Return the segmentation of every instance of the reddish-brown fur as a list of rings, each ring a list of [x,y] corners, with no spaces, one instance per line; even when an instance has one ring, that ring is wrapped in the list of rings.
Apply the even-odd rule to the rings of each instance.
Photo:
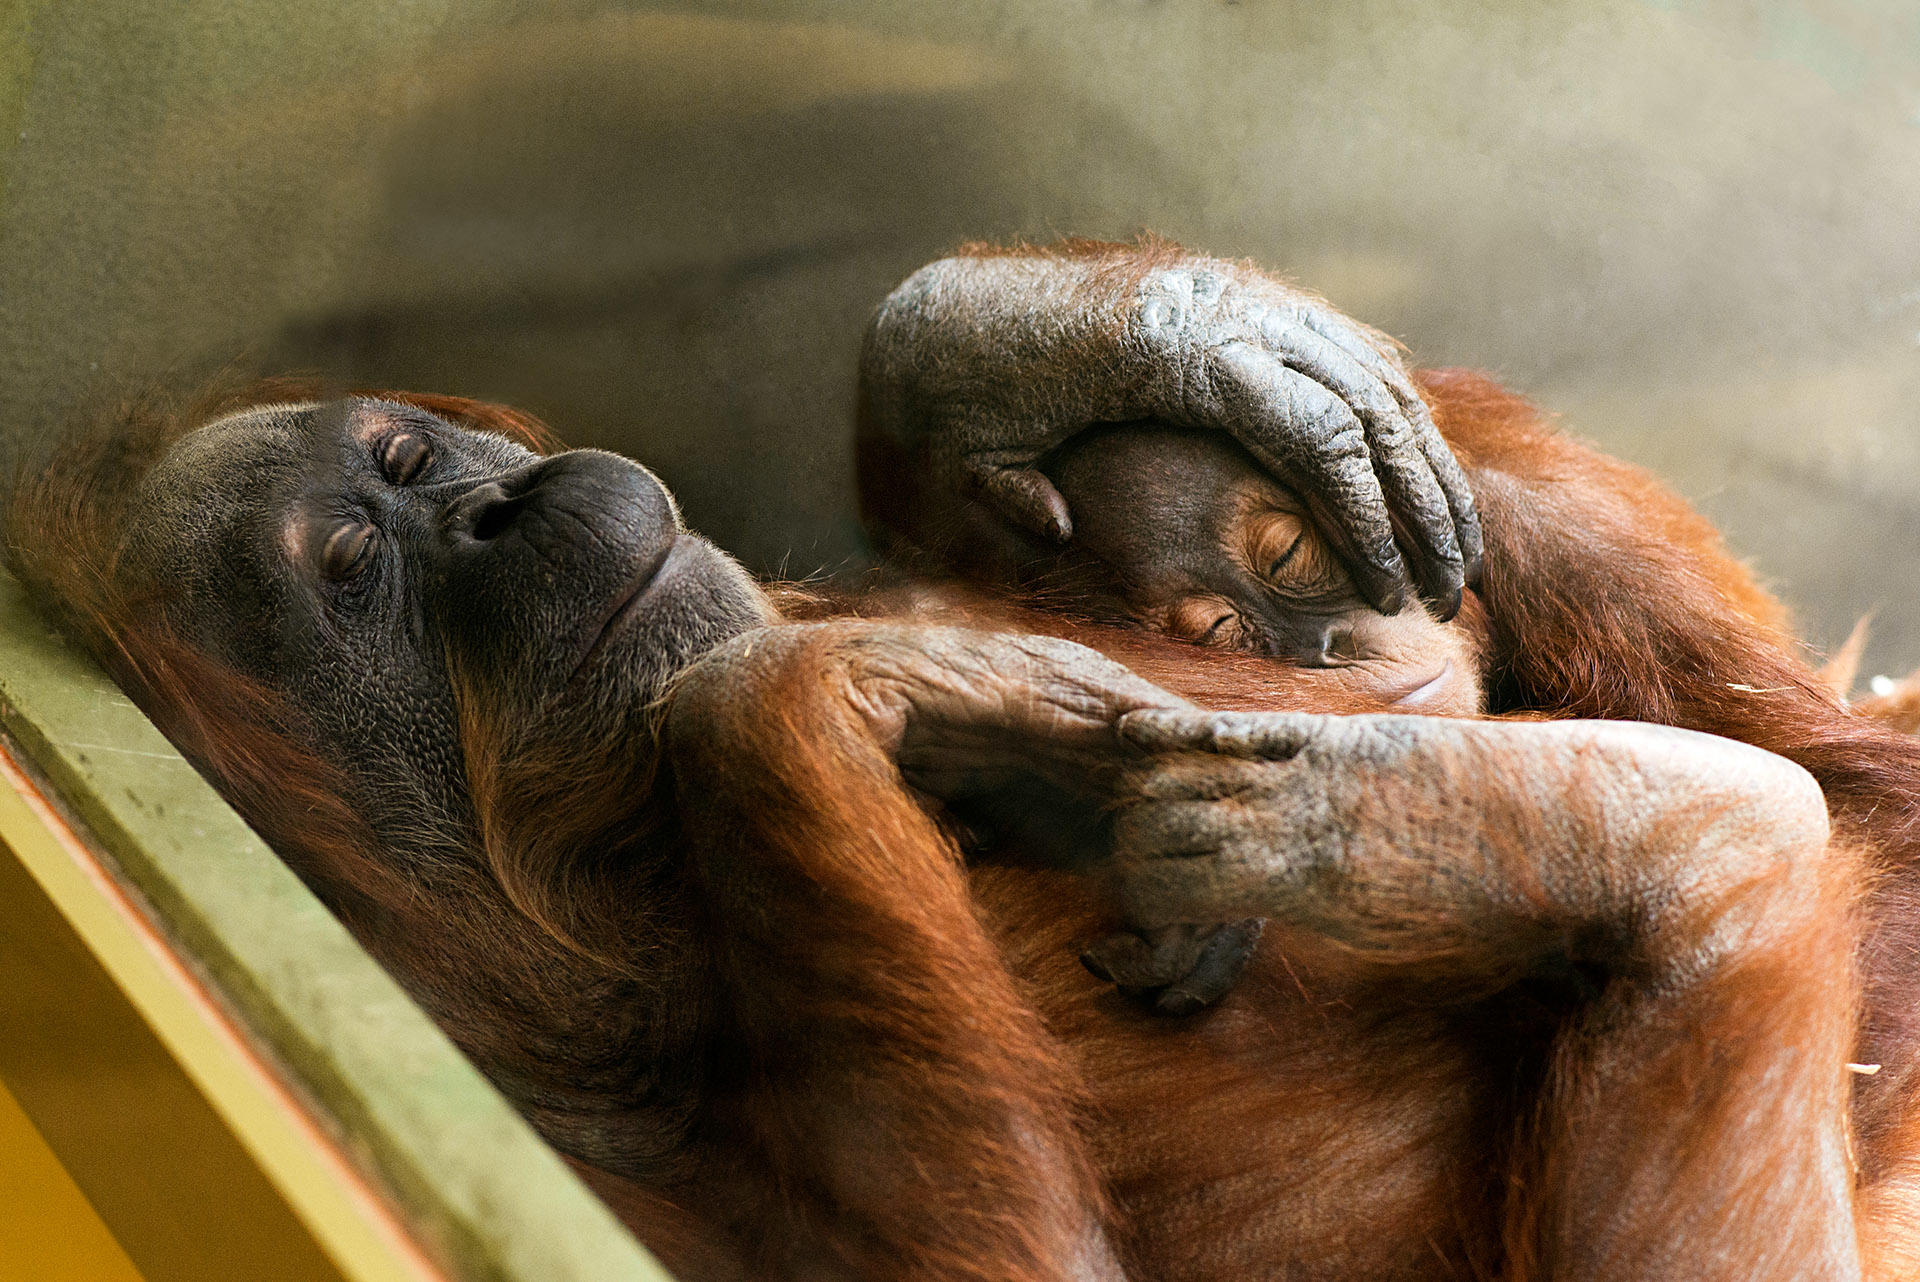
[[[589,1180],[670,1263],[693,1277],[758,1276],[828,1263],[867,1278],[1055,1278],[1089,1215],[1107,1222],[1132,1276],[1553,1277],[1574,1269],[1560,1252],[1580,1235],[1584,1196],[1630,1177],[1638,1147],[1670,1139],[1698,1153],[1645,1236],[1685,1235],[1693,1208],[1719,1198],[1781,1196],[1781,1163],[1760,1126],[1687,1053],[1719,1046],[1718,1072],[1850,1010],[1850,904],[1864,891],[1870,917],[1864,1017],[1853,1058],[1885,1065],[1855,1086],[1860,1222],[1877,1277],[1907,1277],[1920,1263],[1920,1113],[1915,1107],[1914,953],[1920,939],[1912,866],[1920,834],[1920,743],[1850,713],[1825,691],[1782,629],[1781,614],[1700,520],[1650,478],[1553,434],[1526,404],[1472,374],[1425,375],[1437,420],[1470,469],[1487,524],[1487,577],[1458,624],[1479,633],[1501,712],[1657,720],[1743,739],[1800,761],[1825,787],[1844,849],[1859,848],[1867,868],[1837,857],[1794,932],[1690,1001],[1691,1041],[1639,1055],[1641,1117],[1583,1106],[1579,1088],[1621,1044],[1600,1010],[1579,1034],[1548,1041],[1560,998],[1524,985],[1490,1006],[1414,1001],[1407,981],[1356,968],[1307,939],[1269,939],[1238,989],[1208,1014],[1173,1022],[1140,1011],[1079,968],[1076,951],[1116,923],[1073,876],[997,863],[964,870],[950,839],[908,795],[817,680],[749,692],[699,768],[721,778],[740,744],[777,769],[682,813],[787,881],[805,921],[770,920],[704,885],[713,960],[729,989],[755,998],[721,1014],[715,1052],[780,1048],[794,1069],[778,1080],[731,1084],[696,1138],[703,1147],[647,1185],[586,1167]],[[527,853],[546,816],[513,808],[524,790],[476,778],[499,894],[451,905],[419,902],[385,873],[368,835],[272,698],[140,624],[154,615],[119,590],[97,494],[75,490],[70,466],[23,491],[13,515],[15,561],[129,688],[392,966],[421,969],[455,990],[434,1011],[483,1063],[513,1062],[513,1025],[474,1014],[481,997],[457,992],[465,957],[517,949],[527,981],[562,1002],[569,983],[623,973],[596,960],[596,888]],[[979,594],[901,590],[857,600],[788,589],[776,595],[792,617],[884,612],[1072,636],[1205,705],[1354,713],[1368,707],[1297,669],[1073,621]],[[177,431],[227,407],[302,394],[282,386],[123,421],[98,443],[105,499]],[[1796,1277],[1792,1242],[1699,1242],[1725,1277]],[[838,1103],[857,1094],[891,1101],[889,1143],[845,1151]],[[469,425],[544,440],[525,416],[453,398],[406,398]],[[770,1217],[787,1225],[779,1256],[744,1258],[731,1230]],[[703,1010],[712,997],[670,967],[649,995]],[[1613,1276],[1619,1256],[1582,1262],[1583,1276]],[[1834,1105],[1811,1096],[1770,1105],[1817,1111]],[[1265,1225],[1253,1239],[1220,1226]]]

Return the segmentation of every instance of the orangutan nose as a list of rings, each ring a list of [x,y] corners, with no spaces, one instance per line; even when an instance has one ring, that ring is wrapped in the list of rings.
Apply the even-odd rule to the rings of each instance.
[[[537,546],[550,541],[582,538],[625,545],[639,550],[669,544],[679,531],[678,512],[668,492],[650,472],[617,455],[591,450],[576,450],[545,458],[473,486],[447,505],[443,514],[443,530],[452,543],[488,544],[514,533]]]
[[[1319,650],[1320,661],[1327,666],[1336,666],[1353,662],[1365,657],[1365,650],[1357,630],[1348,623],[1335,623],[1328,626],[1321,631]]]

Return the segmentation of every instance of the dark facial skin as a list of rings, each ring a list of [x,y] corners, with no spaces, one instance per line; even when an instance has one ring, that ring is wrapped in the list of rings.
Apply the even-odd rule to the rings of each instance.
[[[1069,587],[1096,607],[1194,643],[1262,654],[1329,671],[1330,677],[1393,700],[1411,712],[1471,715],[1480,708],[1474,649],[1462,631],[1438,621],[1417,601],[1388,616],[1371,609],[1311,522],[1303,501],[1272,479],[1224,435],[1153,425],[1129,425],[1085,433],[1057,451],[1044,469],[1075,512]]]
[[[619,456],[584,449],[544,458],[499,437],[462,430],[409,405],[354,399],[330,404],[268,407],[216,421],[183,438],[146,480],[135,557],[168,588],[174,623],[192,641],[285,695],[308,724],[322,755],[355,771],[365,814],[394,842],[466,817],[461,690],[482,687],[491,712],[514,723],[563,727],[574,742],[651,742],[630,732],[668,680],[701,652],[770,618],[770,609],[747,573],[706,541],[683,530],[671,497],[650,472]]]

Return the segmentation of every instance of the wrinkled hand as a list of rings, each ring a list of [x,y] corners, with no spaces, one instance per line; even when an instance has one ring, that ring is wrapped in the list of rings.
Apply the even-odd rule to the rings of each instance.
[[[1450,723],[1422,718],[1214,712],[1190,707],[1142,710],[1120,718],[1118,736],[1141,753],[1141,764],[1130,778],[1131,795],[1116,807],[1108,879],[1132,929],[1111,935],[1089,948],[1082,960],[1089,970],[1163,1014],[1188,1015],[1220,999],[1238,982],[1270,914],[1338,933],[1331,918],[1314,911],[1326,879],[1350,845],[1365,845],[1381,826],[1373,800],[1392,806],[1379,782],[1404,770],[1417,776],[1427,754],[1447,769]],[[1408,779],[1412,791],[1431,787],[1432,780]]]
[[[1102,253],[1034,251],[948,258],[919,270],[884,301],[868,334],[861,367],[862,430],[893,439],[934,485],[973,493],[1019,526],[1062,542],[1071,537],[1073,516],[1036,464],[1054,447],[1094,424],[1151,419],[1229,432],[1280,480],[1300,493],[1370,601],[1389,612],[1402,605],[1410,575],[1394,537],[1399,529],[1415,586],[1448,617],[1457,608],[1463,584],[1478,577],[1482,541],[1470,491],[1390,341],[1313,298],[1236,263],[1110,246]]]
[[[1115,933],[1090,946],[1081,957],[1082,964],[1099,979],[1110,982],[1157,1013],[1174,1016],[1192,1015],[1227,994],[1238,982],[1257,945],[1266,921],[1262,918],[1251,918],[1208,926],[1182,924],[1145,931]]]
[[[1258,914],[1324,930],[1335,924],[1321,909],[1352,888],[1351,873],[1364,865],[1370,877],[1426,859],[1429,851],[1476,834],[1471,774],[1480,756],[1471,749],[1485,723],[1391,715],[1337,716],[1285,713],[1212,712],[1196,709],[1148,709],[1122,716],[1116,731],[1151,763],[1136,779],[1136,802],[1122,806],[1115,820],[1114,865],[1120,898],[1129,922],[1144,930]]]
[[[948,803],[1009,791],[1078,798],[1102,807],[1114,802],[1138,753],[1120,739],[1116,728],[1126,714],[1147,709],[1177,709],[1189,705],[1092,649],[1054,637],[981,632],[962,628],[875,624],[850,627],[839,652],[859,707],[909,784]]]
[[[953,805],[981,804],[992,825],[1028,827],[1027,846],[1050,845],[1056,858],[1088,857],[1112,868],[1115,856],[1134,857],[1142,847],[1138,837],[1116,850],[1114,813],[1135,830],[1169,806],[1160,826],[1186,824],[1199,797],[1173,783],[1179,761],[1191,778],[1194,745],[1179,739],[1162,748],[1121,727],[1213,726],[1213,715],[1186,704],[1090,649],[1055,638],[977,633],[955,629],[884,630],[866,636],[857,684],[901,712],[876,722],[898,738],[894,753],[903,775],[914,786]],[[1140,933],[1123,932],[1094,943],[1081,958],[1088,969],[1164,1015],[1192,1015],[1230,991],[1252,957],[1264,922],[1251,918],[1219,923],[1178,923]],[[1045,817],[1036,830],[1034,812]]]

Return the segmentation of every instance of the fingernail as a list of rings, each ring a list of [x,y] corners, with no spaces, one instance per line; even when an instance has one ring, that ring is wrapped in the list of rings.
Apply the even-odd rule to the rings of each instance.
[[[1397,579],[1390,580],[1376,580],[1368,594],[1373,601],[1378,612],[1387,615],[1397,614],[1404,608],[1407,598],[1407,590],[1404,582]]]
[[[1201,1010],[1204,1005],[1200,998],[1184,990],[1178,989],[1169,989],[1161,994],[1155,1004],[1156,1009],[1163,1014],[1178,1017],[1189,1016]]]
[[[1049,531],[1054,541],[1063,544],[1069,542],[1073,533],[1073,522],[1063,497],[1048,483],[1042,498],[1046,506]]]
[[[1087,971],[1103,982],[1112,983],[1114,978],[1108,968],[1090,950],[1081,954],[1080,961]]]

